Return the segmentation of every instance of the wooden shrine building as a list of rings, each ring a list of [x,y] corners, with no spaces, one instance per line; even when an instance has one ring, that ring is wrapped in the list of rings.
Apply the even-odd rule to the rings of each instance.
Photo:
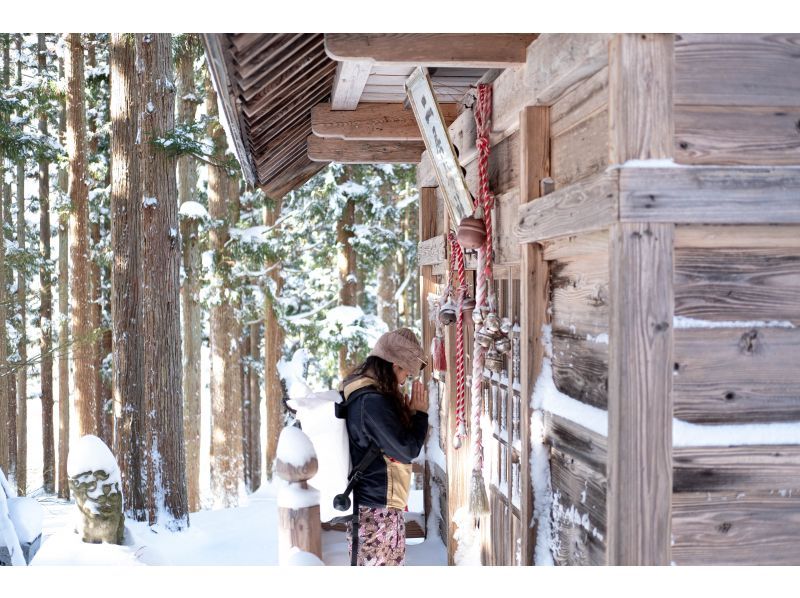
[[[513,322],[512,345],[500,372],[485,372],[483,384],[485,475],[491,511],[480,519],[482,562],[491,565],[581,564],[800,564],[800,315],[800,34],[207,34],[204,38],[211,68],[248,182],[277,197],[302,184],[328,163],[417,162],[420,197],[420,267],[425,347],[435,332],[426,310],[447,280],[447,230],[455,227],[403,85],[415,68],[426,66],[469,190],[477,196],[478,166],[474,109],[478,82],[492,84],[489,181],[497,202],[494,213],[495,290],[498,311]],[[441,533],[453,564],[458,550],[456,514],[467,505],[471,467],[470,437],[460,449],[453,448],[454,382],[451,370],[437,377],[440,391],[437,435],[442,456],[425,462],[430,533]],[[444,333],[449,362],[454,356],[455,327]],[[473,324],[467,318],[465,347],[472,347]]]

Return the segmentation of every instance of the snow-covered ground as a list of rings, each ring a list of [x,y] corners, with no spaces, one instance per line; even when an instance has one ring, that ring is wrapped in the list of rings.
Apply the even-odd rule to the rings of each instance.
[[[200,511],[190,515],[190,528],[182,532],[170,532],[166,530],[151,530],[146,524],[127,520],[124,545],[98,544],[84,544],[74,530],[77,508],[74,503],[48,497],[40,497],[39,502],[44,507],[43,538],[42,546],[32,561],[31,566],[60,565],[102,565],[125,566],[160,565],[192,565],[197,566],[220,565],[279,565],[277,530],[277,485],[266,485],[248,497],[246,504],[236,508]],[[447,565],[447,552],[439,538],[434,535],[424,541],[410,540],[407,552],[407,565]],[[323,560],[326,565],[350,565],[344,532],[323,531]]]

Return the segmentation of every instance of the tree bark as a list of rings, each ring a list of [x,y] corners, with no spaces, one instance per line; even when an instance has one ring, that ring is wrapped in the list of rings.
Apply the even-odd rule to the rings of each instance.
[[[67,471],[67,462],[69,442],[69,373],[69,264],[68,252],[69,244],[69,212],[62,206],[59,214],[58,233],[59,246],[58,269],[59,317],[59,377],[59,436],[58,459],[58,497],[68,499],[70,495]],[[59,116],[59,138],[62,145],[66,145],[66,100],[62,98]],[[68,189],[68,170],[59,166],[58,177],[58,189],[62,197],[67,197]],[[65,73],[64,58],[59,58],[59,79],[64,79]]]
[[[10,438],[9,429],[10,394],[8,381],[11,377],[8,361],[7,314],[7,304],[5,244],[4,234],[0,233],[0,396],[0,425],[4,431],[0,436],[0,466],[8,475],[10,462]],[[5,182],[5,156],[4,147],[0,143],[0,224],[5,223]],[[9,41],[9,34],[3,34],[3,65],[2,82],[4,91],[9,85],[9,66],[10,54],[8,45]],[[0,116],[4,125],[6,121],[6,115]]]
[[[17,348],[20,366],[17,371],[16,379],[17,387],[17,470],[16,478],[18,495],[23,496],[27,494],[27,311],[26,307],[27,291],[27,282],[24,270],[20,267],[17,278],[17,302],[19,313],[19,334]],[[25,161],[23,157],[17,164],[17,243],[20,250],[24,253],[26,249],[25,194]],[[16,37],[16,46],[18,55],[17,68],[17,85],[22,86],[22,35],[18,33]]]
[[[249,331],[249,326],[247,332],[241,339],[240,345],[242,349],[242,354],[243,358],[240,365],[241,391],[241,408],[243,468],[244,482],[247,489],[252,492],[251,479],[252,481],[251,456],[251,447],[250,406],[251,402],[250,393],[250,385],[251,369],[249,359],[251,352],[251,345]],[[244,355],[248,358],[247,362],[244,358]]]
[[[208,201],[210,217],[214,223],[210,235],[214,258],[215,277],[218,282],[218,299],[210,310],[211,379],[212,425],[211,452],[211,484],[215,505],[223,507],[237,506],[240,485],[243,481],[243,465],[241,439],[241,396],[235,389],[239,385],[233,380],[239,380],[240,336],[234,333],[237,327],[230,289],[229,279],[230,265],[225,246],[229,238],[228,227],[232,219],[232,205],[238,202],[238,186],[234,197],[231,178],[224,168],[208,165]],[[208,78],[206,82],[207,111],[210,118],[209,133],[214,147],[213,156],[215,160],[223,160],[226,149],[225,134],[218,120],[217,98]]]
[[[249,454],[250,482],[250,490],[255,491],[261,486],[261,440],[260,436],[261,422],[260,409],[261,395],[260,391],[261,387],[258,369],[255,365],[260,361],[260,326],[258,322],[249,326],[250,349],[249,392],[250,409],[249,414],[250,433]]]
[[[266,265],[270,283],[265,291],[264,344],[264,374],[266,418],[266,431],[265,464],[267,480],[272,481],[278,441],[283,425],[284,408],[283,401],[284,392],[277,366],[282,356],[282,351],[284,334],[277,317],[274,301],[282,293],[282,281],[279,262],[268,261]],[[282,201],[278,199],[273,207],[264,209],[264,224],[269,227],[274,226],[280,214]]]
[[[136,57],[141,103],[140,107],[141,123],[140,166],[143,201],[139,209],[142,215],[140,244],[143,287],[142,291],[144,378],[144,404],[147,417],[147,447],[148,521],[174,531],[184,529],[189,523],[187,499],[183,429],[182,365],[180,319],[180,245],[177,202],[176,160],[150,142],[174,130],[175,88],[172,71],[171,34],[136,34]]]
[[[43,462],[43,485],[45,493],[52,494],[55,490],[55,465],[53,415],[54,406],[53,391],[52,319],[52,298],[50,213],[49,184],[49,162],[42,158],[39,164],[40,240],[40,252],[41,260],[39,269],[40,293],[40,302],[39,317],[40,321],[41,391]],[[39,33],[38,38],[38,75],[44,78],[47,68],[47,62],[45,34]],[[47,110],[41,110],[39,116],[39,132],[42,137],[47,137],[48,133]]]
[[[357,266],[355,249],[349,241],[354,235],[352,228],[355,221],[355,202],[352,198],[348,198],[340,218],[337,222],[337,240],[340,290],[339,305],[357,306]],[[354,366],[353,356],[349,354],[347,346],[343,344],[339,349],[339,375],[342,380]]]
[[[185,276],[181,291],[183,343],[184,433],[186,457],[186,468],[189,512],[200,511],[200,445],[201,423],[201,368],[202,312],[200,301],[200,281],[202,273],[202,249],[199,237],[200,219],[184,215],[180,219],[183,267]],[[178,107],[178,122],[185,125],[194,122],[198,102],[194,97],[195,86],[194,63],[198,41],[195,34],[187,34],[187,42],[176,56],[178,96],[180,100]],[[198,178],[196,159],[188,155],[178,157],[178,196],[180,204],[190,201],[196,201],[196,190]]]
[[[116,422],[115,453],[118,457],[122,478],[125,513],[134,520],[145,521],[147,517],[144,466],[144,432],[142,311],[139,242],[141,231],[140,217],[141,199],[139,149],[136,144],[139,113],[135,44],[132,34],[115,34],[111,36],[110,61],[111,83],[111,244],[114,257],[111,276],[112,292],[112,360],[113,366],[112,393]]]
[[[80,436],[97,433],[98,429],[95,389],[95,352],[92,340],[91,269],[89,246],[89,221],[87,171],[87,150],[84,81],[84,51],[81,34],[70,33],[67,39],[68,53],[65,67],[67,82],[67,149],[69,156],[69,193],[71,201],[69,234],[71,271],[70,282],[70,300],[72,307],[72,331],[75,384],[75,398]]]
[[[101,205],[93,206],[88,207],[90,213],[93,208],[97,209],[95,216],[89,223],[91,243],[90,256],[90,280],[92,344],[94,375],[94,400],[97,436],[103,440],[109,447],[113,446],[111,435],[114,430],[109,430],[106,424],[105,409],[105,392],[102,376],[103,347],[102,328],[103,299],[102,292],[102,273],[97,254],[101,240],[100,224],[102,217]],[[92,118],[87,121],[88,135],[88,144],[87,163],[91,161],[99,146],[96,123]],[[87,37],[87,65],[91,70],[97,67],[96,48],[97,42],[96,35],[89,33]],[[92,185],[96,185],[98,181],[92,181]]]

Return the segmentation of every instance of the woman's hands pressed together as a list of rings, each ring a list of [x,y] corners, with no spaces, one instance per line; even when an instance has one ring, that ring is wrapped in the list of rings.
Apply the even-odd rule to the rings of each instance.
[[[412,384],[412,391],[409,406],[412,410],[427,412],[429,407],[427,393],[421,381],[415,380]]]

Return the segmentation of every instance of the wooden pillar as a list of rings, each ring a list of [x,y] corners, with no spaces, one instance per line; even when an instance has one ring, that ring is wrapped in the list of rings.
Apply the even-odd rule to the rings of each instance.
[[[608,407],[609,419],[608,462],[608,563],[614,565],[665,565],[670,563],[671,499],[672,491],[672,329],[674,305],[673,284],[673,225],[624,222],[610,226],[610,288],[611,292]],[[610,164],[620,164],[633,159],[662,159],[671,157],[674,125],[672,117],[673,35],[621,34],[611,41],[609,61],[609,86]]]
[[[523,463],[529,465],[532,453],[530,433],[531,414],[530,399],[533,388],[541,370],[544,354],[544,346],[542,340],[542,326],[546,321],[549,277],[541,246],[535,242],[521,246],[520,287],[521,294],[520,319],[521,332],[520,345],[520,368],[521,402],[520,429]],[[520,114],[520,205],[534,200],[541,195],[541,181],[550,175],[550,108],[541,106],[531,106],[523,109]],[[522,542],[523,565],[533,565],[537,528],[527,526],[532,521],[534,500],[529,466],[522,466],[521,481],[523,491],[521,503],[523,529],[529,530]]]

